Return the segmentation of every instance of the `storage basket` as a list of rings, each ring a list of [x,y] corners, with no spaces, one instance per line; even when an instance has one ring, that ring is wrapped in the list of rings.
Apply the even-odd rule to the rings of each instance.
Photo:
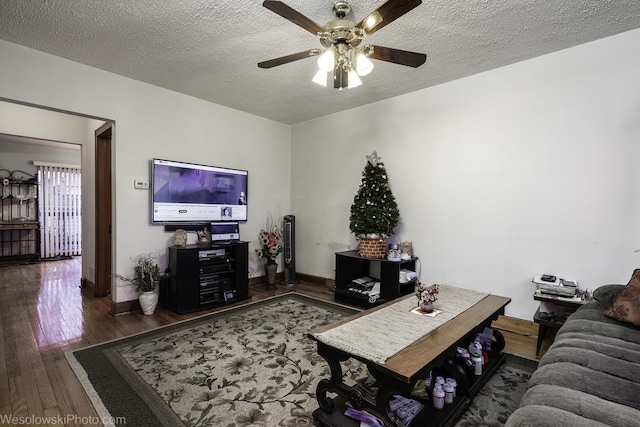
[[[382,259],[386,257],[387,240],[382,238],[377,238],[361,237],[359,245],[359,252],[362,257],[367,258],[378,259]]]

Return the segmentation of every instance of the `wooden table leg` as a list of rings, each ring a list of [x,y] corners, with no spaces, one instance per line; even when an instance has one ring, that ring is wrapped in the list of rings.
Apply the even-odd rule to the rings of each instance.
[[[547,330],[547,326],[540,323],[539,328],[536,349],[536,356],[538,356],[541,346],[543,340],[546,335]]]
[[[324,358],[330,367],[331,378],[319,380],[316,390],[316,397],[321,410],[329,414],[334,411],[334,400],[326,395],[330,392],[336,394],[350,403],[355,410],[365,410],[377,417],[385,420],[386,425],[395,426],[400,426],[400,420],[390,411],[389,402],[394,395],[399,394],[407,396],[410,390],[407,385],[397,384],[387,374],[368,366],[370,374],[378,381],[378,389],[375,397],[359,383],[349,387],[342,382],[343,375],[341,363],[350,358],[349,354],[318,343],[318,354]]]

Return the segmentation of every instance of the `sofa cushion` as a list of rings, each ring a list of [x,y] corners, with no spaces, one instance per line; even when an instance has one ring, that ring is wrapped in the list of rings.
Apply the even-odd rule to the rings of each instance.
[[[596,321],[589,317],[587,318],[571,315],[572,321],[564,324],[556,336],[553,344],[560,342],[571,334],[578,334],[589,342],[596,341],[604,343],[611,342],[618,346],[629,348],[635,348],[640,346],[640,330],[634,326],[625,324],[603,316],[602,311],[598,311],[598,315],[607,321]],[[579,315],[595,315],[593,310],[589,310]]]
[[[603,423],[588,419],[568,411],[548,406],[538,405],[526,405],[516,410],[507,420],[505,427],[556,427],[560,426],[569,427],[605,427],[610,425]]]
[[[563,386],[542,384],[531,387],[522,398],[520,405],[524,407],[529,405],[538,407],[542,406],[559,410],[568,412],[582,417],[581,422],[589,420],[612,426],[638,426],[638,411],[621,404],[602,399],[591,394],[573,390]]]
[[[618,369],[609,369],[609,373],[597,369],[608,363],[612,364],[612,360],[603,358],[594,363],[589,367],[582,366],[572,362],[559,361],[554,363],[549,363],[537,369],[533,374],[529,383],[529,387],[540,384],[561,386],[579,392],[591,394],[599,398],[640,410],[640,384],[629,379],[617,377]],[[637,377],[637,370],[628,376]]]
[[[631,279],[625,288],[615,300],[612,306],[608,309],[604,311],[605,315],[616,320],[634,325],[640,327],[640,269],[636,269],[633,274]]]

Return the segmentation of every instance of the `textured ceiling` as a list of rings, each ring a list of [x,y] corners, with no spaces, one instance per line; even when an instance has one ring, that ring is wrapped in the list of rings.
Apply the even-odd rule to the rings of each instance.
[[[360,87],[340,92],[330,87],[325,88],[310,82],[317,68],[314,57],[268,69],[258,69],[259,62],[321,46],[313,35],[263,7],[260,0],[96,0],[92,1],[62,0],[1,0],[0,5],[0,38],[11,42],[287,124],[294,124],[460,78],[640,27],[640,0],[429,0],[366,39],[367,43],[427,54],[427,63],[416,69],[379,61]],[[335,18],[331,11],[333,0],[321,1],[286,0],[285,3],[322,26]],[[352,14],[356,22],[383,4],[383,0],[351,0]]]

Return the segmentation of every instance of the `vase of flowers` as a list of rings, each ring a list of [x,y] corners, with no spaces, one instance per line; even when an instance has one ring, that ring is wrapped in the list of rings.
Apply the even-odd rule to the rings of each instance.
[[[136,291],[140,292],[139,299],[140,307],[145,315],[149,315],[153,314],[158,302],[158,295],[155,290],[160,278],[159,268],[157,264],[157,254],[142,254],[129,259],[134,263],[134,277],[130,279],[119,274],[115,274],[121,280],[126,281],[136,286]]]
[[[437,296],[439,292],[438,285],[436,284],[426,287],[420,283],[416,291],[416,295],[421,310],[426,313],[431,313],[433,310],[433,303],[437,300]]]
[[[265,266],[265,275],[267,279],[267,289],[275,289],[277,269],[277,256],[284,251],[283,231],[274,214],[269,214],[266,221],[259,234],[258,241],[258,247],[256,251],[258,257],[266,259]]]

